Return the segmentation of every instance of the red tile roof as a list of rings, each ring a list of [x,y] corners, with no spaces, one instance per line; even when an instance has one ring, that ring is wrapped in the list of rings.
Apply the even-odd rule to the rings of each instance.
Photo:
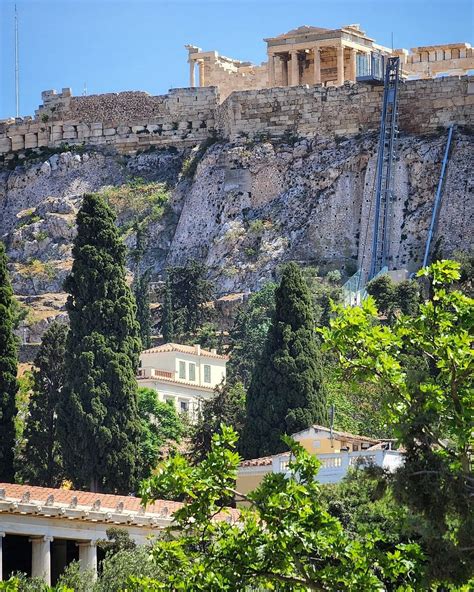
[[[153,348],[148,349],[143,351],[142,354],[157,353],[170,352],[174,351],[182,353],[194,355],[199,355],[204,357],[228,360],[229,358],[228,356],[215,353],[201,348],[199,354],[197,354],[196,349],[194,346],[172,343],[167,343],[160,346]]]
[[[123,510],[128,511],[139,512],[142,508],[141,499],[134,496],[124,496],[63,489],[57,488],[49,488],[26,485],[22,485],[6,483],[0,483],[0,489],[5,491],[4,498],[20,501],[27,492],[29,493],[29,502],[38,502],[45,503],[50,495],[54,496],[54,504],[60,504],[69,505],[73,502],[73,498],[77,498],[77,505],[82,506],[91,507],[95,502],[100,501],[100,510],[106,509],[115,510],[119,503],[123,503]],[[160,514],[166,509],[171,513],[182,507],[182,503],[172,501],[158,500],[146,507],[146,512]]]
[[[119,511],[124,513],[128,512],[139,513],[145,512],[146,516],[155,515],[161,517],[166,516],[170,518],[174,512],[183,507],[183,503],[165,500],[158,500],[144,508],[141,504],[141,499],[134,496],[125,496],[55,488],[49,488],[0,482],[0,503],[4,498],[8,501],[29,504],[40,504],[44,507],[51,506],[65,506],[91,509],[97,503],[97,510],[105,513],[105,510],[114,511],[122,504]],[[238,510],[227,508],[215,517],[217,521],[230,519],[237,520],[240,514]],[[53,496],[54,500],[48,500],[49,496]]]
[[[334,437],[337,438],[360,442],[366,442],[376,444],[384,439],[377,439],[365,436],[356,435],[346,432],[338,430],[333,430],[332,432]],[[301,434],[312,428],[317,431],[330,432],[330,428],[316,424],[311,426],[292,435],[293,437],[297,435]]]

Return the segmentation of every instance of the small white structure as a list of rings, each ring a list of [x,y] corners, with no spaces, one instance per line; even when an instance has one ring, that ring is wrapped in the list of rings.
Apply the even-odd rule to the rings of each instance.
[[[377,439],[332,429],[318,425],[314,425],[291,436],[308,452],[317,457],[321,464],[316,479],[321,483],[338,483],[347,475],[349,468],[359,466],[363,467],[377,466],[392,472],[404,463],[403,451],[392,449],[393,440],[389,439]],[[241,493],[245,494],[255,489],[261,482],[267,473],[282,473],[288,476],[290,473],[288,467],[290,459],[290,452],[283,452],[276,455],[246,460],[241,463],[238,471],[237,482],[237,490]]]
[[[160,400],[173,402],[179,412],[188,414],[191,419],[195,419],[202,401],[212,398],[215,387],[221,383],[226,377],[226,363],[229,357],[217,353],[215,349],[209,351],[202,348],[198,345],[191,346],[172,343],[169,343],[143,351],[140,357],[140,367],[138,377],[139,386],[152,388],[158,392]]]

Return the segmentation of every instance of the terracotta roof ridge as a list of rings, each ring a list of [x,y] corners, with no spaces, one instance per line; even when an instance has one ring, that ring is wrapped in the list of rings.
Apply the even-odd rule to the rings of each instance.
[[[172,342],[170,342],[151,348],[142,351],[141,353],[157,353],[173,351],[177,351],[183,353],[187,353],[193,355],[199,355],[205,357],[221,359],[229,360],[229,356],[222,354],[215,353],[211,351],[206,349],[200,348],[199,353],[197,352],[195,347],[191,345],[185,344],[180,344]]]

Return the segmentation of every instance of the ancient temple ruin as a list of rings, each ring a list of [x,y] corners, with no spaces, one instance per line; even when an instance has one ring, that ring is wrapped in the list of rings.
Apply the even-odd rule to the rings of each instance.
[[[392,55],[400,57],[404,77],[409,79],[428,78],[444,75],[464,75],[474,68],[474,51],[468,43],[461,43],[413,48],[409,51],[404,49],[393,50],[378,44],[363,31],[357,23],[334,30],[310,26],[303,26],[278,36],[264,39],[266,45],[267,61],[257,65],[222,56],[215,51],[202,51],[199,47],[187,45],[190,74],[189,86],[218,86],[221,101],[234,91],[278,87],[321,84],[325,86],[342,86],[346,80],[354,82],[364,78],[382,78],[384,58]]]

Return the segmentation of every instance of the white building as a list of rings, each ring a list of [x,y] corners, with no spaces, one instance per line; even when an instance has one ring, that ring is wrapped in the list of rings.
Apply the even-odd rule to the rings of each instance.
[[[198,345],[191,346],[172,343],[168,343],[163,345],[143,351],[140,357],[140,367],[138,377],[139,386],[152,388],[158,392],[160,400],[173,402],[179,412],[186,413],[194,420],[202,402],[212,397],[215,387],[225,380],[227,356],[218,354],[215,349],[209,351],[202,348]]]
[[[14,573],[20,571],[30,576],[42,578],[48,585],[55,584],[59,576],[71,561],[79,560],[81,569],[97,571],[98,559],[104,558],[97,546],[99,540],[107,539],[106,530],[112,526],[125,530],[137,544],[144,544],[172,523],[172,513],[183,505],[178,502],[159,500],[145,508],[138,497],[105,494],[4,483],[0,483],[0,581],[7,579]]]
[[[345,477],[351,467],[360,466],[379,466],[392,473],[404,463],[403,451],[393,449],[393,439],[377,439],[336,430],[332,430],[324,426],[315,425],[291,435],[306,451],[317,457],[321,464],[316,479],[321,483],[338,483]],[[290,460],[290,451],[270,456],[246,460],[240,464],[237,479],[237,490],[241,493],[246,494],[259,486],[266,474],[273,473],[282,473],[289,476],[288,464]]]

